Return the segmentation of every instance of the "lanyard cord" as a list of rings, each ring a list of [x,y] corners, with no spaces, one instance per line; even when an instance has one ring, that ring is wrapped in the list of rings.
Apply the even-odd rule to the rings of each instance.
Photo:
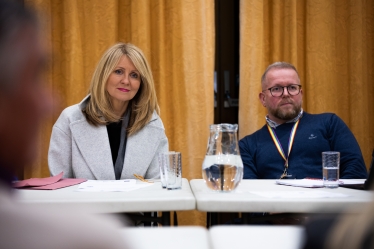
[[[291,131],[288,143],[288,153],[286,158],[286,156],[283,149],[281,144],[273,129],[268,125],[267,126],[268,129],[274,143],[280,155],[281,155],[285,162],[284,167],[284,171],[280,178],[281,179],[287,176],[288,163],[288,159],[291,151],[295,136],[296,132],[300,119],[294,124],[294,125]]]

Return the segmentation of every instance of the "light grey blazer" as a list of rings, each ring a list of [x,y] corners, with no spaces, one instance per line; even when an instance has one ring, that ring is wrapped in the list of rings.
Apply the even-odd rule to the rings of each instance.
[[[64,173],[64,178],[80,178],[98,180],[115,180],[115,176],[109,140],[106,127],[105,125],[96,126],[89,124],[81,110],[87,103],[89,95],[81,103],[68,107],[63,111],[53,127],[49,149],[48,158],[49,169],[52,176],[56,175],[63,171]],[[124,164],[121,176],[121,179],[127,179],[134,178],[133,173],[143,176],[147,179],[155,178],[159,178],[159,169],[157,156],[159,152],[168,152],[168,143],[163,124],[159,116],[155,113],[153,113],[151,120],[146,126],[136,133],[127,138],[127,143]]]

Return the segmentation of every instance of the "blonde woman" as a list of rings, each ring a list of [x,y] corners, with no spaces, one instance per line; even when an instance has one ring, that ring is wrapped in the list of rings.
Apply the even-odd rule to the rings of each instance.
[[[81,103],[68,107],[63,111],[53,127],[48,158],[49,168],[52,176],[64,171],[64,178],[79,178],[103,180],[125,179],[134,178],[135,173],[148,179],[160,177],[157,162],[157,153],[168,151],[168,142],[162,121],[158,115],[159,109],[151,69],[141,50],[132,44],[118,43],[107,50],[99,62],[92,78],[88,96],[83,99]]]

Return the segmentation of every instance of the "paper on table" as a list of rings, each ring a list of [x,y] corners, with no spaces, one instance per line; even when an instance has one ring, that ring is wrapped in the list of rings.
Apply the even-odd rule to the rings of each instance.
[[[299,180],[276,180],[276,182],[277,184],[291,186],[300,187],[315,188],[324,187],[322,179],[301,179]]]
[[[251,193],[265,197],[270,198],[284,198],[289,199],[298,198],[296,199],[303,198],[345,198],[350,196],[344,194],[338,193],[333,193],[325,191],[250,191],[250,193]]]
[[[15,188],[29,187],[42,186],[49,185],[57,182],[62,178],[63,174],[63,172],[61,172],[61,173],[57,175],[52,177],[42,178],[33,178],[16,182],[15,182],[11,185]]]
[[[31,187],[30,187],[26,189],[44,190],[53,190],[70,186],[76,185],[83,182],[88,181],[85,179],[78,179],[68,178],[64,178],[58,181],[58,182],[43,186]]]
[[[77,191],[84,192],[126,192],[135,190],[153,185],[152,183],[143,183],[139,182],[137,183],[135,179],[128,179],[126,180],[89,180],[85,182],[80,184],[77,190]]]
[[[341,182],[338,184],[349,185],[364,184],[366,180],[367,179],[342,179],[338,182]]]

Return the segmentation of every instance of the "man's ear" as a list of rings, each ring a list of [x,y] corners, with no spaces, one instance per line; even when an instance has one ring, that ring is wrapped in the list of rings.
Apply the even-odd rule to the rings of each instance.
[[[266,107],[265,101],[265,97],[266,97],[264,93],[262,92],[260,92],[259,95],[259,99],[264,107]]]

